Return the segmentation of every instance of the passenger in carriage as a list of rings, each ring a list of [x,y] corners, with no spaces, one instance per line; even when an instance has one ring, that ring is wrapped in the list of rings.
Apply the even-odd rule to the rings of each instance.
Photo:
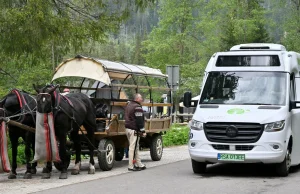
[[[126,133],[129,143],[129,161],[128,170],[131,171],[138,171],[146,169],[146,165],[142,164],[141,160],[139,156],[139,145],[140,135],[137,134],[142,134],[143,137],[147,136],[146,135],[144,127],[144,113],[141,104],[143,102],[143,98],[140,93],[139,95],[138,93],[134,95],[134,100],[129,102],[128,103],[125,109],[125,123]],[[134,164],[133,160],[134,161],[135,159],[136,163]]]
[[[62,91],[64,92],[60,94],[62,95],[66,95],[70,93],[70,89],[69,88],[66,88]]]

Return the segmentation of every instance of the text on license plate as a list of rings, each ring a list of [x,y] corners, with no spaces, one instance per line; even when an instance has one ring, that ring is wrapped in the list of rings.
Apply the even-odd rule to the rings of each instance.
[[[218,160],[227,161],[244,161],[245,159],[245,154],[230,154],[222,153],[218,153],[218,157],[217,155]]]

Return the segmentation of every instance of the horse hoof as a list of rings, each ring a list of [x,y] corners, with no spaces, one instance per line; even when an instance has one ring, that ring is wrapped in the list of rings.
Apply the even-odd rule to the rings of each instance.
[[[8,179],[16,179],[17,178],[16,174],[14,174],[10,173],[8,177]]]
[[[72,175],[76,175],[80,174],[80,171],[77,169],[73,169],[71,173]]]
[[[50,175],[51,177],[50,173],[43,173],[42,175],[42,179],[50,179]]]
[[[61,173],[59,179],[67,179],[67,173]]]
[[[95,174],[95,168],[90,168],[88,172],[88,174]]]
[[[48,169],[44,167],[42,171],[42,173],[49,173],[49,170]]]
[[[27,172],[25,173],[23,178],[26,179],[32,179],[32,174]]]
[[[36,174],[37,172],[36,168],[32,169],[31,170],[31,174]]]

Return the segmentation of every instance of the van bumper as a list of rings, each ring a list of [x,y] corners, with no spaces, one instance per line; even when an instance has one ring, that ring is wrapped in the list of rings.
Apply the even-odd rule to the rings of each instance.
[[[214,149],[212,145],[206,144],[199,147],[201,148],[192,148],[189,142],[189,152],[191,159],[192,159],[199,162],[218,163],[263,163],[267,164],[274,163],[280,163],[284,160],[286,151],[285,150],[285,149],[278,150],[274,150],[270,149],[268,150],[262,145],[254,145],[253,149],[249,151],[226,150],[218,150]],[[218,154],[220,153],[233,154],[245,154],[245,160],[243,161],[224,161],[218,160]],[[233,146],[235,145],[230,145]]]

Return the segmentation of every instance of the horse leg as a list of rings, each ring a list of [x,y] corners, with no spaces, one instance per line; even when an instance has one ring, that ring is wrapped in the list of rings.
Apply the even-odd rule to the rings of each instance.
[[[32,178],[31,169],[30,159],[31,153],[30,142],[28,141],[28,137],[27,137],[24,139],[25,143],[25,149],[26,165],[26,171],[23,178],[26,179],[30,179]]]
[[[76,156],[74,169],[73,167],[71,174],[74,175],[78,175],[80,173],[81,161],[81,147],[80,136],[78,134],[78,130],[74,130],[71,134],[71,139],[72,139],[74,143],[75,154]]]
[[[96,124],[95,122],[95,126],[94,128],[87,124],[83,126],[85,127],[87,131],[87,135],[90,142],[88,142],[88,146],[90,159],[89,169],[88,174],[95,174],[95,168],[94,164],[95,166],[94,157],[94,146],[92,145],[95,145],[94,140],[94,129],[96,128]]]
[[[66,158],[66,134],[62,134],[59,138],[60,145],[59,148],[59,153],[62,165],[62,168],[61,173],[59,177],[59,179],[67,179],[67,175]]]
[[[28,134],[30,135],[31,149],[33,152],[34,154],[35,152],[35,138],[34,140],[35,134],[33,133]],[[32,163],[31,169],[31,173],[34,174],[36,174],[37,171],[36,167],[37,169],[37,162],[33,162],[35,163]]]
[[[43,164],[45,165],[42,171],[42,179],[49,179],[51,176],[52,166],[52,162],[47,162]]]
[[[17,177],[16,178],[17,172],[16,174],[17,164],[17,153],[18,141],[18,137],[13,134],[13,132],[9,133],[9,134],[11,142],[12,150],[12,168],[10,173],[8,177],[8,179],[16,179]]]

